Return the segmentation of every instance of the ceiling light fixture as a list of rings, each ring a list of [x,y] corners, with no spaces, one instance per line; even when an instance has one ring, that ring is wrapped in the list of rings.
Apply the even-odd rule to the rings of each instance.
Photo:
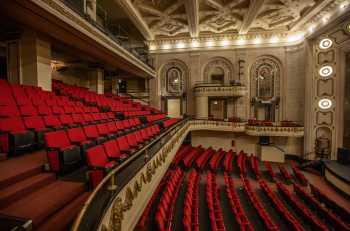
[[[319,48],[322,49],[327,49],[331,47],[333,43],[331,39],[327,38],[325,38],[321,40],[319,44]]]
[[[171,45],[169,44],[164,44],[162,47],[162,49],[170,49],[171,47]]]
[[[323,17],[322,20],[323,23],[327,23],[329,19],[329,16],[327,15]]]
[[[345,1],[339,5],[339,8],[342,10],[348,7],[349,2],[347,1]]]
[[[328,66],[324,66],[319,69],[319,75],[323,77],[329,77],[333,72],[333,68],[331,66],[327,65]]]
[[[214,46],[214,41],[210,40],[211,41],[207,41],[207,44],[206,42],[207,47],[210,47]]]
[[[176,44],[176,47],[180,49],[185,48],[185,44],[182,42],[180,42]]]
[[[227,46],[230,45],[230,41],[226,39],[222,41],[221,42],[222,47],[223,46]]]
[[[194,48],[199,47],[199,43],[197,41],[193,41],[191,44],[192,47]]]
[[[324,99],[319,100],[318,104],[319,108],[325,110],[331,108],[332,104],[332,101],[329,99],[324,98]]]
[[[271,43],[275,43],[279,42],[280,38],[279,40],[279,37],[275,36],[271,38],[270,41]]]
[[[253,41],[254,44],[260,44],[262,41],[262,39],[260,38],[255,38]]]
[[[239,45],[243,45],[247,42],[245,40],[241,38],[242,39],[237,40],[237,44]]]

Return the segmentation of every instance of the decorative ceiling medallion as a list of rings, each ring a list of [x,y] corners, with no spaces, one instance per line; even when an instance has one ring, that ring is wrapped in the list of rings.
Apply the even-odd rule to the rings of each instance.
[[[318,105],[320,109],[326,110],[331,108],[332,106],[332,101],[329,99],[324,98],[324,99],[319,100]]]
[[[329,77],[333,72],[333,68],[330,66],[329,65],[321,67],[319,71],[319,75],[323,77]]]
[[[331,47],[333,43],[331,39],[327,38],[323,39],[322,39],[319,44],[319,48],[322,49],[327,49]]]
[[[345,32],[349,34],[350,34],[350,22],[348,22],[345,27]]]

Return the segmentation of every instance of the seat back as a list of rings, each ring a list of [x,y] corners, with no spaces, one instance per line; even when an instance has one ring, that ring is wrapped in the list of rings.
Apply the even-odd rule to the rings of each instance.
[[[24,105],[19,107],[20,112],[21,116],[37,116],[38,114],[36,108],[30,104],[26,105]]]
[[[120,150],[122,151],[126,151],[130,149],[129,143],[128,142],[126,138],[126,136],[120,136],[122,137],[118,137],[116,140],[116,141],[118,145]]]
[[[0,131],[4,132],[8,132],[13,133],[22,132],[26,130],[26,129],[20,117],[12,117],[10,118],[4,118],[0,119]]]
[[[13,105],[2,105],[4,106],[0,106],[0,117],[16,117],[20,116],[19,109],[18,111],[17,106]]]
[[[99,134],[102,136],[108,135],[109,134],[109,130],[107,124],[97,124],[96,126]]]
[[[119,158],[121,153],[120,152],[117,142],[115,140],[112,140],[108,141],[104,143],[103,144],[105,151],[106,155],[110,158]]]
[[[80,127],[76,128],[72,128],[67,130],[68,137],[71,142],[74,143],[76,142],[80,143],[86,141],[87,139],[82,128]]]
[[[54,127],[56,128],[61,126],[62,125],[57,116],[49,115],[48,116],[44,116],[44,122],[46,126],[50,127]]]
[[[84,126],[83,129],[85,134],[87,138],[90,138],[95,139],[99,137],[98,131],[97,130],[96,125],[87,125],[89,126]]]
[[[67,147],[71,145],[67,135],[65,131],[61,130],[62,131],[56,131],[45,133],[45,141],[48,148],[57,148],[59,149]]]
[[[87,162],[90,167],[101,167],[105,166],[108,162],[108,158],[107,158],[106,154],[102,145],[97,145],[97,146],[90,148],[86,150],[86,156]]]
[[[33,116],[31,117],[24,117],[23,120],[26,128],[29,129],[34,129],[36,131],[44,130],[46,128],[42,118],[39,116]]]

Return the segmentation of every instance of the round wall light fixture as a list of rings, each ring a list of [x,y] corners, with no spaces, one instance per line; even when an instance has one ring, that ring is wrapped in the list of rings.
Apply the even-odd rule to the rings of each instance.
[[[328,109],[332,107],[332,101],[329,99],[323,98],[325,99],[320,99],[318,103],[319,108],[324,110]]]
[[[319,44],[320,49],[327,49],[331,47],[333,43],[331,39],[327,38],[323,39],[322,39]]]
[[[328,66],[324,66],[319,69],[319,75],[323,77],[330,77],[328,76],[332,75],[333,71],[333,68],[331,66],[327,65]]]

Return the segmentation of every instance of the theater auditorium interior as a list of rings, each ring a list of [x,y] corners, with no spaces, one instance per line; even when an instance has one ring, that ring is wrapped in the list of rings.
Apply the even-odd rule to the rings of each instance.
[[[350,231],[350,0],[1,0],[0,8],[0,231],[181,231]]]

